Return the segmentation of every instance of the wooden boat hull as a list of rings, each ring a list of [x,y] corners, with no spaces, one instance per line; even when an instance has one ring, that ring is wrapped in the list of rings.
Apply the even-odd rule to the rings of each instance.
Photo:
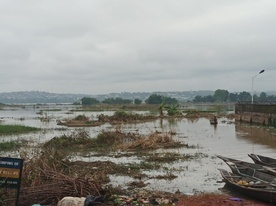
[[[269,157],[255,154],[248,154],[249,157],[257,164],[259,164],[267,166],[276,167],[276,159],[274,158]]]
[[[263,167],[267,173],[271,174],[275,176],[276,176],[276,167],[264,166]]]
[[[266,183],[262,182],[254,184],[249,184],[250,182],[254,181],[254,179],[241,176],[227,171],[222,169],[219,169],[220,172],[226,184],[232,188],[236,191],[248,196],[267,202],[274,203],[276,203],[276,187],[271,186]],[[248,182],[247,186],[240,183],[241,181]]]
[[[255,180],[256,181],[261,181],[269,184],[275,187],[276,187],[276,176],[266,173],[259,171],[253,168],[247,167],[243,165],[241,165],[231,162],[227,162],[225,163],[229,166],[233,173],[241,176],[250,178]]]
[[[239,160],[222,156],[221,155],[217,155],[217,157],[221,159],[227,164],[227,162],[231,162],[237,165],[245,167],[251,168],[258,171],[258,172],[262,172],[267,173],[276,177],[276,167],[271,167],[258,164],[256,164]],[[233,170],[231,171],[235,173]],[[231,168],[230,165],[229,167]]]

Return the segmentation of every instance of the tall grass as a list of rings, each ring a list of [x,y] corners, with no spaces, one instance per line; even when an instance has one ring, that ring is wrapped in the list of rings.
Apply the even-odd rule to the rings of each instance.
[[[40,129],[38,128],[32,127],[20,125],[0,125],[0,135],[17,134],[30,132],[37,131]]]

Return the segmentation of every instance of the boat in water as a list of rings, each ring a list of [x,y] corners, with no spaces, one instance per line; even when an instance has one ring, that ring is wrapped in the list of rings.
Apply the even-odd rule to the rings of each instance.
[[[248,177],[243,176],[229,172],[223,169],[219,169],[220,172],[224,182],[231,188],[236,191],[253,198],[258,199],[262,201],[272,203],[276,203],[276,187],[273,186],[263,181],[256,181],[255,179]]]
[[[230,161],[226,161],[226,163],[230,168],[233,173],[241,176],[249,178],[255,181],[255,182],[259,182],[258,181],[266,183],[272,186],[276,187],[276,176],[271,174],[260,171],[251,167],[250,167],[236,163]]]
[[[217,118],[218,117],[214,116],[209,120],[210,122],[210,124],[215,125],[219,124],[218,123]]]

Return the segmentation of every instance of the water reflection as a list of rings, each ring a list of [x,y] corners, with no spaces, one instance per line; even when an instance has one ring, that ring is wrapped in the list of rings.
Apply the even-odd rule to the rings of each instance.
[[[262,152],[266,147],[271,152],[270,150],[275,150],[276,146],[275,136],[271,135],[267,130],[260,127],[253,127],[240,124],[234,124],[232,119],[231,121],[224,118],[219,119],[218,125],[210,125],[208,119],[204,118],[173,118],[165,119],[161,118],[151,122],[135,124],[122,124],[120,127],[121,130],[129,132],[138,132],[142,134],[148,134],[156,131],[163,132],[171,132],[176,133],[175,138],[183,142],[183,137],[187,137],[184,141],[188,141],[192,144],[199,145],[204,148],[211,148],[214,153],[228,153],[236,154],[248,152],[250,146],[252,153],[252,144],[255,149],[261,149]],[[0,124],[16,124],[36,127],[41,128],[41,132],[14,136],[12,135],[0,137],[2,141],[18,139],[29,139],[36,140],[40,143],[65,133],[69,133],[77,128],[68,128],[64,126],[57,125],[57,120],[61,120],[73,118],[79,115],[85,115],[94,119],[101,114],[108,115],[112,115],[114,111],[89,112],[79,111],[77,106],[67,105],[41,105],[39,106],[11,107],[6,107],[0,110]],[[114,128],[109,123],[98,127],[85,128],[93,138],[102,130]],[[144,112],[136,112],[140,114]]]
[[[267,147],[276,149],[276,140],[275,142],[276,136],[267,130],[270,128],[257,126],[256,125],[252,126],[247,124],[236,123],[235,126],[236,133],[239,134],[237,137],[248,141],[248,143],[250,143],[254,145],[262,145],[267,146]]]

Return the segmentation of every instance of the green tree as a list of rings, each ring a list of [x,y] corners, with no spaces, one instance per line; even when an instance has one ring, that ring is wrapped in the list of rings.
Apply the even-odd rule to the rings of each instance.
[[[163,97],[163,102],[169,105],[177,104],[178,102],[178,100],[174,98],[168,97]]]
[[[238,101],[238,94],[236,93],[229,93],[228,97],[228,101],[230,102],[234,102]]]
[[[145,101],[148,104],[159,104],[163,103],[171,105],[169,104],[177,104],[178,102],[178,100],[174,98],[170,97],[166,97],[161,95],[155,94],[150,95]]]
[[[268,102],[272,101],[276,101],[276,96],[274,95],[268,95],[266,99],[267,99]]]
[[[210,95],[204,96],[203,97],[199,95],[197,95],[193,100],[193,102],[197,103],[202,102],[214,102],[215,100],[214,101],[214,96]]]
[[[251,94],[248,92],[244,91],[240,93],[239,92],[238,99],[238,100],[242,102],[245,101],[251,101]]]
[[[137,98],[135,99],[134,100],[134,104],[136,105],[140,105],[142,102],[143,101]]]
[[[193,100],[193,102],[198,103],[199,102],[203,102],[203,97],[199,95],[196,95]]]
[[[204,102],[215,102],[214,96],[208,95],[204,97]]]
[[[226,102],[228,98],[229,92],[227,90],[217,89],[214,94],[214,98],[216,102]]]
[[[163,101],[163,97],[161,95],[155,94],[150,95],[145,101],[147,104],[161,104]]]
[[[267,94],[265,92],[261,92],[260,95],[259,100],[263,102],[267,101]]]
[[[181,113],[182,112],[178,109],[180,105],[178,104],[176,105],[165,106],[166,110],[167,108],[167,113],[169,116],[180,115]]]
[[[100,102],[95,98],[85,97],[84,96],[81,100],[82,105],[90,105],[99,104]]]
[[[102,101],[102,103],[109,104],[131,104],[133,101],[129,99],[123,99],[120,97],[116,97],[118,98],[106,98],[106,99]]]

